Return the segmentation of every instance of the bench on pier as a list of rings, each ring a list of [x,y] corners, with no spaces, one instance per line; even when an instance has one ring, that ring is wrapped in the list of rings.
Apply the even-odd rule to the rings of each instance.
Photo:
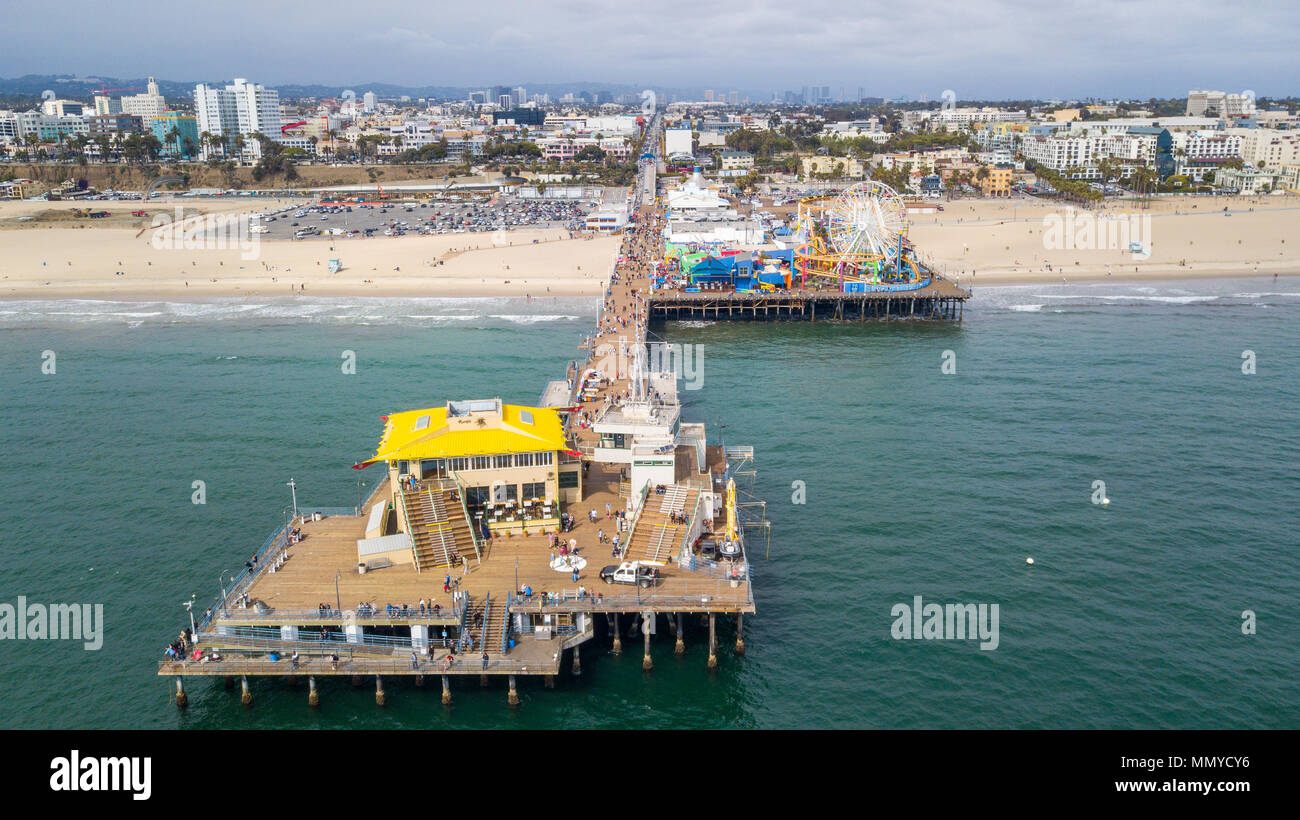
[[[393,563],[388,557],[377,557],[360,563],[357,570],[361,574],[373,570],[391,567]]]

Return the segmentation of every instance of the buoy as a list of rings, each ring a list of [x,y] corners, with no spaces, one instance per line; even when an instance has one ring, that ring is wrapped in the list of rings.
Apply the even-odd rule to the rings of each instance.
[[[1107,505],[1111,502],[1109,498],[1104,498],[1100,501],[1102,505]]]
[[[1033,565],[1035,560],[1031,557],[1027,557],[1026,562],[1029,565]]]

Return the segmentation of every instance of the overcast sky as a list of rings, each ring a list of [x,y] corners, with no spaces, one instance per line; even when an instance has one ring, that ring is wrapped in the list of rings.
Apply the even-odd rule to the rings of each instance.
[[[36,3],[5,0],[0,76],[57,73],[194,80],[250,79],[270,85],[290,83],[484,86],[588,81],[767,92],[816,85],[879,96],[937,99],[946,88],[967,99],[1184,95],[1189,88],[1250,89],[1262,96],[1300,93],[1300,3],[1208,0],[943,0],[882,2],[854,0],[660,0],[640,3],[605,0],[465,0],[278,3],[220,0],[207,4],[72,0]]]

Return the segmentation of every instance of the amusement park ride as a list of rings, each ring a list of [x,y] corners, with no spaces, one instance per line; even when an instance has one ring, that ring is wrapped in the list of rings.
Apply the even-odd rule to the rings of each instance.
[[[907,240],[907,207],[897,192],[886,184],[873,180],[854,185],[838,195],[806,198],[799,203],[796,226],[799,243],[793,252],[792,277],[798,279],[801,288],[824,286],[833,283],[841,290],[871,290],[892,286],[917,285],[929,279],[929,273],[915,258],[914,252]]]

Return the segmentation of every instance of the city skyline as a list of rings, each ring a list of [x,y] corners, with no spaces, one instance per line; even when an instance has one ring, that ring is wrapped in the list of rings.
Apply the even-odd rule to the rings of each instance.
[[[944,0],[919,13],[880,3],[852,9],[824,1],[795,8],[759,2],[740,9],[706,9],[672,0],[650,11],[612,10],[583,0],[563,0],[538,16],[534,7],[516,0],[492,0],[469,9],[432,9],[402,0],[376,0],[365,20],[345,20],[320,3],[309,16],[237,0],[220,16],[205,19],[202,36],[159,42],[155,28],[139,26],[131,14],[106,17],[84,0],[71,0],[57,7],[21,7],[10,12],[8,45],[0,59],[0,77],[46,74],[153,76],[200,81],[246,76],[271,86],[313,84],[349,87],[374,85],[474,87],[499,84],[552,85],[600,83],[736,91],[757,101],[807,85],[829,86],[837,99],[841,85],[851,99],[860,85],[872,96],[936,99],[947,88],[970,100],[1172,97],[1198,87],[1250,89],[1260,96],[1287,96],[1300,65],[1289,36],[1300,20],[1297,8],[1247,2],[1250,13],[1223,19],[1208,2],[1160,0],[1139,7],[1111,0],[1061,9],[1004,0],[973,7]],[[43,44],[51,29],[79,45],[77,49],[52,51]],[[287,30],[311,46],[284,47]],[[664,20],[677,21],[665,37]]]

